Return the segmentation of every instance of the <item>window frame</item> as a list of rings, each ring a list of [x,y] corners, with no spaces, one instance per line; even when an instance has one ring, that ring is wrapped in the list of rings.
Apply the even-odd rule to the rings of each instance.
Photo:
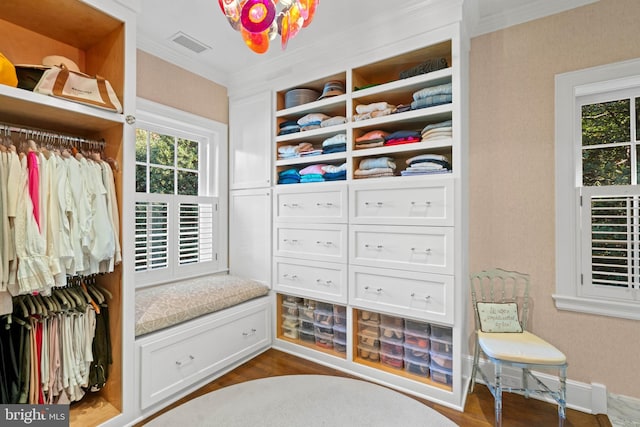
[[[178,237],[177,224],[169,224],[169,267],[156,270],[133,271],[137,288],[182,280],[198,276],[228,271],[228,217],[227,213],[228,199],[228,168],[227,163],[228,147],[228,125],[141,98],[137,98],[136,122],[134,127],[200,142],[202,151],[199,160],[199,196],[175,195],[164,195],[136,192],[134,187],[134,203],[140,202],[165,200],[169,198],[175,199],[177,203],[205,201],[213,200],[215,204],[213,232],[215,258],[210,262],[180,265],[177,261],[178,257],[177,245]],[[214,171],[207,179],[206,174],[206,170]],[[177,209],[177,204],[168,214]]]
[[[582,289],[582,252],[583,240],[579,229],[582,176],[581,116],[579,104],[580,99],[607,93],[629,90],[640,87],[640,60],[631,60],[555,75],[555,147],[556,259],[556,292],[553,296],[557,309],[629,319],[640,320],[640,291],[636,289],[629,290],[635,294],[635,301],[619,301],[585,294]]]

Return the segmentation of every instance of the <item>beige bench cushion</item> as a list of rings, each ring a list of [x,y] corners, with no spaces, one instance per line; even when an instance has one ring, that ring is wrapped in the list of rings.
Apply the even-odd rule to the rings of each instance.
[[[267,286],[255,281],[234,276],[226,275],[211,275],[188,280],[141,289],[136,291],[136,321],[135,334],[138,336],[169,327],[205,314],[221,310],[267,294],[270,290]]]

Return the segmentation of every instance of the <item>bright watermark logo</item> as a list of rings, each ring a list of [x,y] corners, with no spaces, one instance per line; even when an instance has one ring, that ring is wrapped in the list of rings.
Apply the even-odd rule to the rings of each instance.
[[[69,405],[39,405],[17,404],[11,405],[0,405],[0,423],[3,427],[24,426],[53,427],[69,427]]]

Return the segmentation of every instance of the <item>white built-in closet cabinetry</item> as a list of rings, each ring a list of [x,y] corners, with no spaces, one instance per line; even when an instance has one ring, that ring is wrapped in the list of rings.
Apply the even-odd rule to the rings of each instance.
[[[235,173],[236,189],[260,180],[272,182],[255,189],[255,202],[242,204],[252,212],[238,217],[251,218],[261,251],[266,237],[262,226],[270,188],[273,193],[271,249],[273,257],[271,281],[274,292],[274,347],[458,409],[463,409],[467,386],[463,373],[463,356],[468,354],[466,339],[466,210],[467,44],[458,22],[420,33],[419,37],[375,49],[338,69],[312,80],[294,74],[272,92],[270,125],[260,124],[270,134],[249,139],[233,126],[251,126],[250,134],[257,129],[255,113],[270,103],[262,94],[230,102],[231,168],[243,168]],[[364,120],[353,121],[357,106],[384,101],[394,105],[411,103],[413,93],[421,89],[451,83],[453,102]],[[452,120],[451,138],[356,150],[355,139],[370,131],[422,130],[426,125]],[[347,175],[344,181],[278,184],[279,172],[318,163],[347,166]],[[346,134],[346,151],[309,157],[278,158],[278,148],[310,141],[315,146],[340,133]],[[409,158],[423,154],[445,155],[450,161],[451,173],[416,176],[399,176]],[[345,82],[346,93],[289,108],[285,106],[286,93],[295,88],[310,88],[320,92],[330,79]],[[281,123],[295,121],[312,112],[346,117],[346,123],[302,132],[278,135]],[[397,176],[362,179],[353,177],[362,159],[391,156],[397,165]],[[399,72],[439,56],[447,59],[447,68],[400,79]],[[260,167],[249,168],[250,161],[240,160],[260,151],[273,170],[268,176]],[[252,233],[237,231],[230,245],[247,245]],[[422,351],[423,362],[417,369],[405,360]],[[362,350],[362,342],[374,345],[379,354]],[[251,103],[251,115],[243,113],[242,101]],[[236,210],[232,203],[230,218],[232,230]],[[236,249],[237,257],[255,255]],[[233,176],[231,196],[243,194],[234,189]],[[418,337],[423,347],[411,347]],[[424,348],[425,337],[432,353]],[[235,259],[231,248],[231,269]]]
[[[11,0],[0,2],[0,51],[15,64],[41,64],[44,57],[50,55],[63,55],[74,61],[86,74],[102,76],[110,82],[125,111],[120,114],[74,103],[10,86],[0,85],[0,121],[27,128],[32,128],[96,140],[105,139],[106,146],[103,156],[115,159],[119,167],[114,173],[121,218],[133,218],[133,201],[127,188],[133,189],[134,175],[135,136],[133,127],[126,122],[135,115],[135,12],[112,0]],[[133,346],[133,309],[132,256],[132,241],[126,236],[133,236],[132,222],[120,221],[123,263],[115,268],[114,272],[98,277],[99,283],[111,293],[113,298],[108,301],[109,308],[113,363],[110,367],[108,382],[101,391],[87,394],[70,408],[70,426],[125,425],[126,413],[132,410]]]

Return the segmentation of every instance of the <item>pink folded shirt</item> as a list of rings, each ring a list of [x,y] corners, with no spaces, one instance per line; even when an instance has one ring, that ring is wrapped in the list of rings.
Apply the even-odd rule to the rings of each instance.
[[[324,164],[314,164],[306,167],[299,171],[300,176],[301,175],[312,174],[324,174],[325,172],[322,168],[328,165]]]

